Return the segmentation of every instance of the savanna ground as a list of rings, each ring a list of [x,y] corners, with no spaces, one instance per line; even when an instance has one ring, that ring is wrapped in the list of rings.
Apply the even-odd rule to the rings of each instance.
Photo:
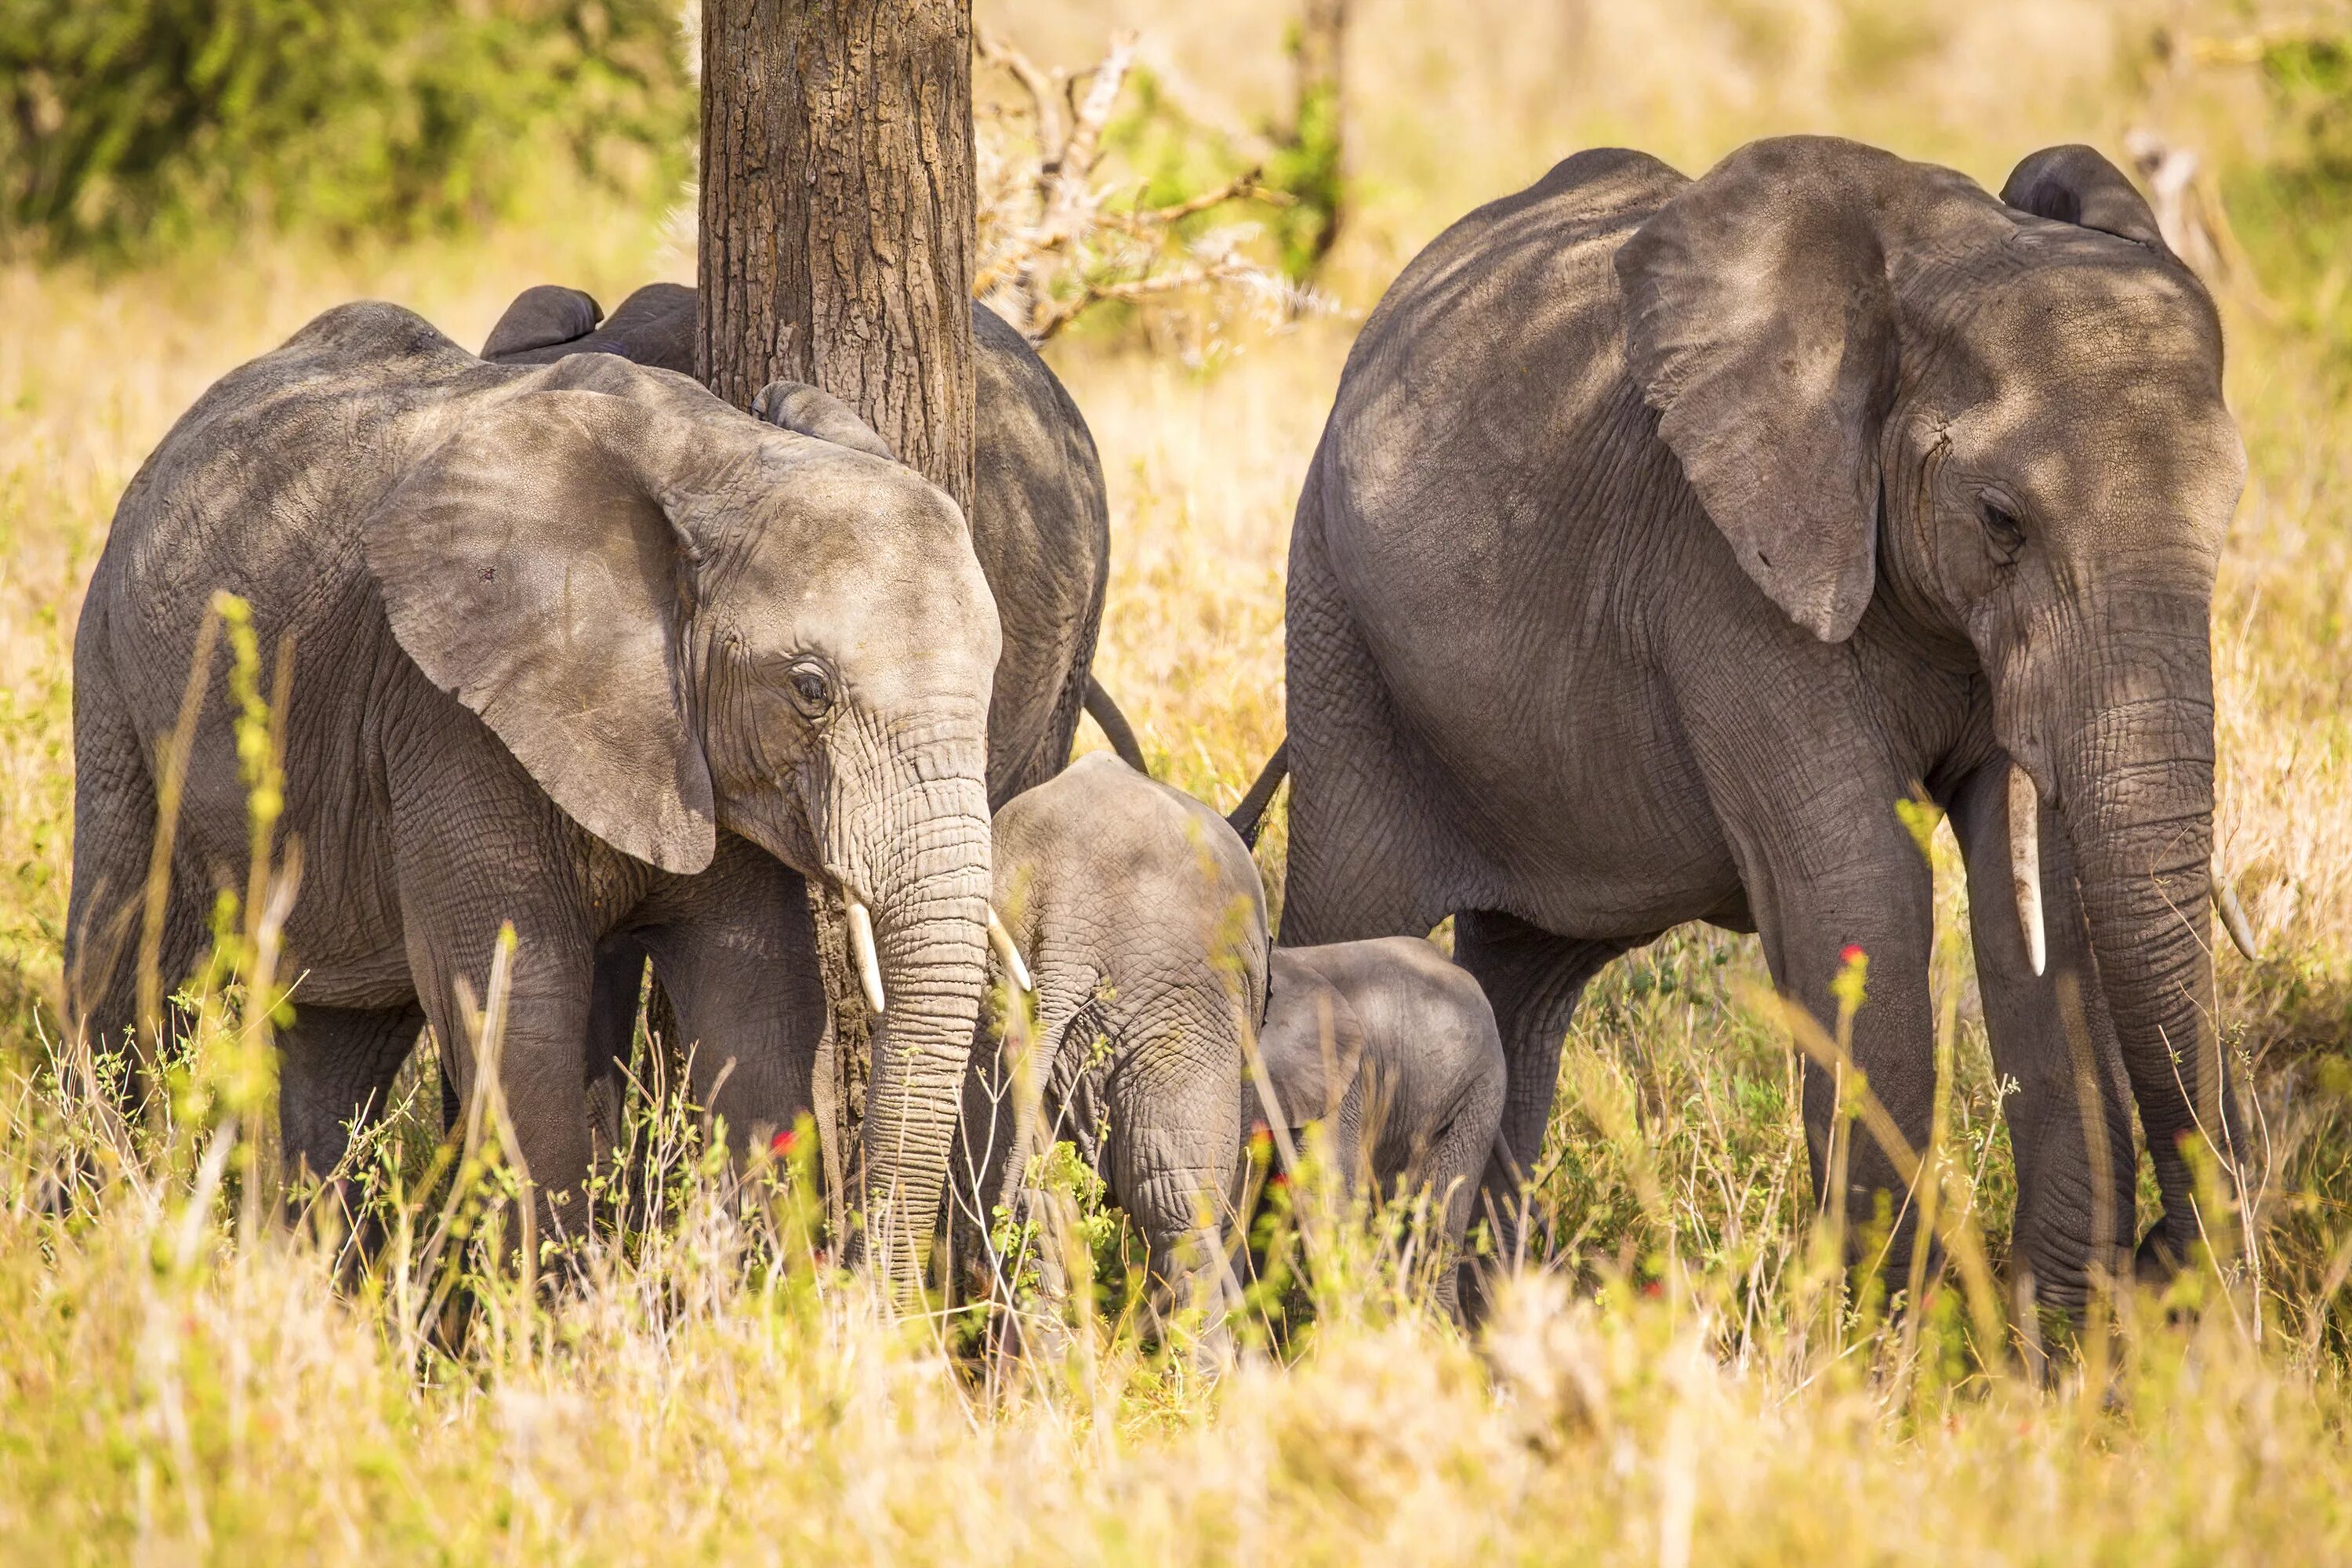
[[[2325,145],[2336,132],[2240,45],[2298,11],[2031,0],[1956,6],[1840,0],[1661,0],[1660,5],[1360,0],[1348,84],[1358,208],[1325,280],[1340,309],[1282,332],[1174,319],[1090,323],[1052,351],[1095,431],[1111,487],[1116,559],[1100,669],[1170,779],[1229,805],[1282,733],[1281,589],[1289,511],[1350,334],[1387,277],[1445,221],[1585,144],[1634,143],[1695,171],[1753,134],[1832,130],[1957,165],[1993,186],[2025,151],[2149,127],[2200,151],[2244,249],[2221,291],[2231,334],[2231,391],[2252,463],[2216,601],[2223,840],[2262,942],[2260,963],[2220,954],[2224,1031],[2253,1065],[2266,1163],[2248,1260],[2191,1280],[2165,1310],[2141,1296],[2066,1352],[1998,1284],[2011,1184],[1954,889],[1942,923],[1951,1092],[1935,1162],[1954,1265],[1918,1313],[1887,1323],[1866,1295],[1843,1306],[1807,1203],[1787,1036],[1756,1003],[1752,942],[1687,932],[1617,964],[1595,986],[1571,1037],[1539,1185],[1547,1239],[1481,1334],[1465,1338],[1419,1304],[1401,1233],[1330,1214],[1304,1181],[1292,1328],[1244,1331],[1237,1368],[1208,1380],[1116,1318],[1083,1317],[1063,1357],[992,1369],[934,1321],[890,1323],[811,1255],[800,1201],[772,1187],[740,1203],[687,1151],[658,1226],[592,1259],[586,1286],[546,1306],[512,1280],[478,1279],[464,1335],[436,1331],[433,1200],[378,1279],[342,1287],[316,1240],[262,1224],[225,1131],[268,1101],[226,1022],[138,1155],[61,1108],[50,1084],[70,826],[70,644],[80,588],[135,466],[206,383],[346,298],[395,299],[473,343],[519,287],[553,279],[614,301],[640,280],[687,268],[667,213],[551,188],[536,210],[482,232],[388,247],[248,237],[125,274],[16,264],[0,271],[0,1558],[23,1561],[1194,1560],[1960,1561],[2268,1562],[2352,1556],[2344,1285],[2352,1250],[2352,505],[2341,455],[2352,421],[2345,334],[2352,218]],[[1281,91],[1283,5],[1021,0],[980,8],[1042,57],[1083,63],[1112,20],[1133,23],[1197,92],[1246,121]],[[381,1163],[425,1171],[431,1118],[411,1107]],[[59,1218],[42,1185],[69,1148],[90,1189]]]

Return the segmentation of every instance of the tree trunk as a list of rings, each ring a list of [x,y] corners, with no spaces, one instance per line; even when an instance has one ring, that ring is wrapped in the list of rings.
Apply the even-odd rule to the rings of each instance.
[[[741,407],[771,379],[809,382],[846,401],[913,467],[967,506],[973,477],[974,393],[971,300],[976,245],[970,0],[706,0],[703,30],[702,156],[698,255],[699,370],[706,385]]]

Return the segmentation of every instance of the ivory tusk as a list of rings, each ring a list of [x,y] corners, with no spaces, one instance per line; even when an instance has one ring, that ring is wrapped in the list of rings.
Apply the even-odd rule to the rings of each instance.
[[[2248,918],[2232,883],[2226,873],[2218,841],[2210,859],[2210,871],[2211,898],[2225,930],[2242,955],[2250,962],[2259,963],[2255,941]]]
[[[879,969],[870,913],[861,900],[845,885],[841,890],[847,916],[852,959],[857,969],[866,1001],[871,1012],[879,1015],[886,1011],[885,995]]]
[[[2045,973],[2046,946],[2038,838],[2040,806],[2037,789],[2029,773],[2012,762],[2008,783],[2008,800],[2011,878],[2020,928],[2032,970],[2037,977]]]
[[[1016,988],[1024,994],[1034,993],[1034,987],[1031,975],[1010,933],[992,906],[988,912],[987,925],[988,938]]]

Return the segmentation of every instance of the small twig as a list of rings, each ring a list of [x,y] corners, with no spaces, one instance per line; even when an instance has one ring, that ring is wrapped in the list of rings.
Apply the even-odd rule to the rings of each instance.
[[[1025,90],[1037,118],[1039,139],[1050,161],[1063,146],[1065,136],[1058,106],[1066,82],[1062,72],[1042,69],[1018,47],[990,29],[981,28],[977,36],[977,51],[981,58],[1006,71]]]

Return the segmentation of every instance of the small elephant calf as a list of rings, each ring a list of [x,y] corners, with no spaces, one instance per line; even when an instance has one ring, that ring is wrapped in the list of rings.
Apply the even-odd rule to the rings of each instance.
[[[1202,804],[1098,752],[1007,803],[993,819],[995,903],[1010,924],[999,933],[999,978],[1017,957],[1034,982],[1034,1109],[1021,1109],[1020,1041],[979,1038],[971,1058],[953,1173],[955,1251],[961,1259],[982,1260],[981,1237],[1000,1207],[1018,1210],[1028,1158],[1056,1142],[1073,1142],[1147,1239],[1152,1277],[1181,1306],[1195,1296],[1219,1297],[1225,1277],[1221,1247],[1242,1170],[1244,1036],[1263,1012],[1269,942],[1262,884],[1247,850],[1226,821]]]
[[[1458,1312],[1461,1248],[1489,1152],[1496,1141],[1505,1100],[1506,1063],[1493,1011],[1476,981],[1423,939],[1391,937],[1275,951],[1270,957],[1268,1005],[1257,1044],[1277,1106],[1267,1108],[1254,1079],[1246,1089],[1252,1122],[1297,1131],[1312,1121],[1326,1121],[1333,1129],[1335,1155],[1350,1178],[1366,1170],[1385,1194],[1430,1186],[1449,1264],[1440,1273],[1436,1298],[1448,1312]]]

